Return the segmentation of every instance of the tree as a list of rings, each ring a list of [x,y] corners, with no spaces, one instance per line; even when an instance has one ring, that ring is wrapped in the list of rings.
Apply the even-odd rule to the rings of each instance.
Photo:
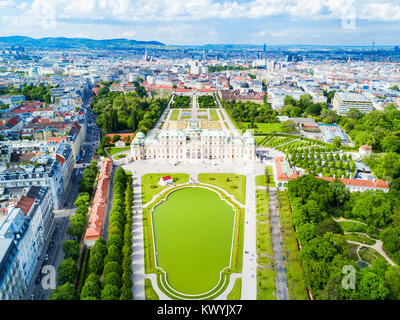
[[[389,135],[385,137],[381,143],[382,146],[382,150],[387,153],[392,152],[400,153],[400,140],[397,136],[391,135]]]
[[[357,278],[357,288],[358,298],[361,300],[384,300],[389,293],[389,289],[386,288],[385,284],[385,280],[381,278],[374,273],[365,268],[360,271]]]
[[[68,282],[64,284],[60,286],[59,286],[53,290],[48,299],[49,300],[74,300],[75,296],[75,289],[73,284]]]
[[[108,272],[104,277],[104,281],[103,279],[104,286],[109,285],[113,285],[119,287],[117,288],[121,288],[122,284],[121,276],[115,272]]]
[[[85,283],[82,289],[80,296],[81,300],[83,300],[89,297],[92,297],[98,300],[100,299],[101,293],[101,289],[97,283],[89,281],[85,281]]]
[[[394,253],[400,250],[400,226],[396,226],[398,227],[390,227],[386,229],[381,232],[380,236],[383,242],[383,248],[384,250],[389,252],[390,253]]]
[[[100,255],[104,258],[108,252],[105,239],[100,237],[101,238],[98,238],[93,246],[90,250],[91,255],[96,253],[100,253]]]
[[[122,274],[122,267],[116,262],[108,262],[104,267],[103,274],[104,276],[109,273],[112,272],[114,272],[120,275]]]
[[[86,192],[80,192],[78,196],[75,202],[74,201],[74,206],[77,207],[83,206],[88,207],[90,204],[90,194]]]
[[[400,270],[398,266],[389,266],[387,271],[385,273],[384,277],[386,286],[389,290],[389,294],[388,294],[387,298],[393,300],[399,300],[400,298]]]
[[[72,258],[73,260],[77,260],[79,257],[79,246],[77,242],[73,240],[66,240],[63,244],[62,248],[66,259],[68,258]]]
[[[91,251],[89,261],[89,269],[91,273],[100,274],[102,272],[104,264],[104,259],[100,252],[96,252],[92,253]]]
[[[101,292],[101,300],[118,300],[120,296],[120,291],[118,287],[113,285],[108,284],[107,286],[106,284]]]
[[[115,143],[121,140],[121,136],[119,135],[114,135],[112,138],[112,142]]]
[[[335,138],[334,138],[332,143],[333,145],[337,150],[340,149],[341,145],[341,137],[339,136],[335,136]]]
[[[344,235],[344,232],[340,225],[335,221],[331,218],[322,221],[317,224],[315,228],[315,234],[318,236],[322,236],[326,234],[327,232],[331,232],[331,233]]]
[[[121,289],[120,301],[121,300],[132,300],[133,298],[133,296],[132,291],[130,287],[128,287],[124,284]]]
[[[85,216],[81,214],[74,214],[76,215],[70,217],[70,226],[67,231],[68,234],[74,236],[76,236],[80,241],[80,239],[82,236],[85,229],[86,223],[86,216]]]
[[[68,282],[73,282],[77,276],[78,270],[76,263],[72,258],[67,258],[59,265],[58,270],[57,279],[60,284],[64,284]]]

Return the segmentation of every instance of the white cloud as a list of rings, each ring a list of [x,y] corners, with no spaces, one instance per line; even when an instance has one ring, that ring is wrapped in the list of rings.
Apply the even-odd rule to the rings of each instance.
[[[44,28],[54,28],[57,19],[72,23],[91,23],[91,20],[97,20],[104,24],[119,22],[131,24],[142,23],[174,23],[179,22],[188,23],[210,19],[226,19],[239,18],[258,19],[281,15],[297,20],[312,20],[341,19],[349,7],[354,6],[357,18],[374,21],[400,21],[400,5],[397,0],[253,0],[242,2],[235,0],[226,0],[217,2],[216,0],[84,0],[33,0],[29,6],[26,2],[17,6],[23,13],[8,17],[3,17],[7,22],[17,26],[35,26],[40,25]],[[13,0],[0,0],[0,8],[16,6]],[[51,23],[42,23],[43,19],[47,19]],[[50,21],[46,15],[52,15]]]
[[[12,0],[3,0],[5,1],[0,1],[0,9],[12,8],[15,7],[15,2]]]

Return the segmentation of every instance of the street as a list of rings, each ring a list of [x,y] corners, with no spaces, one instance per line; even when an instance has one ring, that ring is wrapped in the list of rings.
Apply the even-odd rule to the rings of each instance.
[[[75,212],[74,208],[74,204],[79,192],[79,187],[83,172],[94,156],[99,141],[100,133],[100,129],[95,125],[96,119],[89,106],[86,106],[87,110],[87,132],[85,141],[81,148],[80,159],[77,161],[71,176],[70,183],[63,195],[63,208],[54,212],[55,216],[42,251],[39,257],[38,263],[24,296],[25,300],[46,300],[51,293],[50,289],[43,289],[41,283],[42,276],[41,271],[44,265],[50,265],[56,268],[60,265],[64,257],[62,246],[65,241],[73,238],[65,233],[69,226],[69,216]]]

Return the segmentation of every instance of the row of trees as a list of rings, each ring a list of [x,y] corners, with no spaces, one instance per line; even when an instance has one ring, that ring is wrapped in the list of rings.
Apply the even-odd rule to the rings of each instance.
[[[115,173],[113,193],[113,207],[110,213],[108,236],[108,242],[101,238],[98,239],[90,250],[89,265],[90,276],[86,279],[80,295],[81,300],[129,300],[133,298],[131,289],[133,284],[131,278],[131,261],[132,249],[131,228],[133,216],[132,212],[133,198],[132,179],[131,175],[127,175],[120,166]],[[102,281],[99,279],[102,274]]]
[[[292,207],[291,217],[296,230],[296,235],[302,247],[300,257],[304,270],[306,283],[310,287],[315,298],[323,300],[327,299],[331,300],[354,299],[369,300],[398,299],[400,295],[400,268],[389,266],[384,259],[377,259],[372,266],[360,269],[354,260],[348,259],[349,249],[342,228],[331,218],[331,214],[339,214],[349,208],[358,212],[357,206],[353,202],[363,194],[351,194],[342,182],[336,181],[332,183],[308,175],[288,182],[288,191]],[[342,271],[343,266],[352,266],[356,271],[356,290],[347,290],[343,288],[342,283],[343,276]],[[377,204],[372,199],[362,198],[361,203],[368,207],[367,201],[372,206]],[[367,193],[365,197],[383,197],[381,192]],[[380,222],[371,221],[367,222],[380,224]]]
[[[67,230],[67,234],[71,235],[76,239],[72,240],[66,240],[62,247],[64,254],[64,260],[59,266],[57,272],[57,280],[59,285],[52,293],[49,297],[50,300],[71,300],[75,298],[75,290],[74,283],[78,273],[78,269],[77,262],[80,256],[79,242],[84,234],[87,221],[87,215],[90,202],[94,189],[94,184],[98,171],[96,162],[92,161],[88,167],[84,170],[82,179],[80,184],[78,196],[73,206],[77,207],[75,214],[70,219],[70,226]]]
[[[190,96],[175,96],[174,98],[174,102],[171,106],[171,108],[190,108],[190,104],[191,100]]]
[[[215,101],[215,97],[213,96],[207,95],[205,96],[199,96],[198,99],[199,108],[216,108],[217,106]]]
[[[254,102],[236,102],[235,100],[227,101],[222,100],[222,104],[224,107],[235,121],[247,122],[264,123],[280,123],[277,112],[273,110],[270,104],[266,103],[260,105]]]

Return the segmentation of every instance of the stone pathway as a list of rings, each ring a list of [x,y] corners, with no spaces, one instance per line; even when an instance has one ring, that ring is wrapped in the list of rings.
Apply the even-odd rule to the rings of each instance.
[[[278,210],[277,208],[276,191],[274,190],[269,190],[270,221],[271,227],[271,235],[272,243],[274,258],[274,265],[276,272],[276,282],[277,300],[289,300],[289,296],[288,292],[286,275],[281,242],[282,241],[281,234],[281,229]]]

